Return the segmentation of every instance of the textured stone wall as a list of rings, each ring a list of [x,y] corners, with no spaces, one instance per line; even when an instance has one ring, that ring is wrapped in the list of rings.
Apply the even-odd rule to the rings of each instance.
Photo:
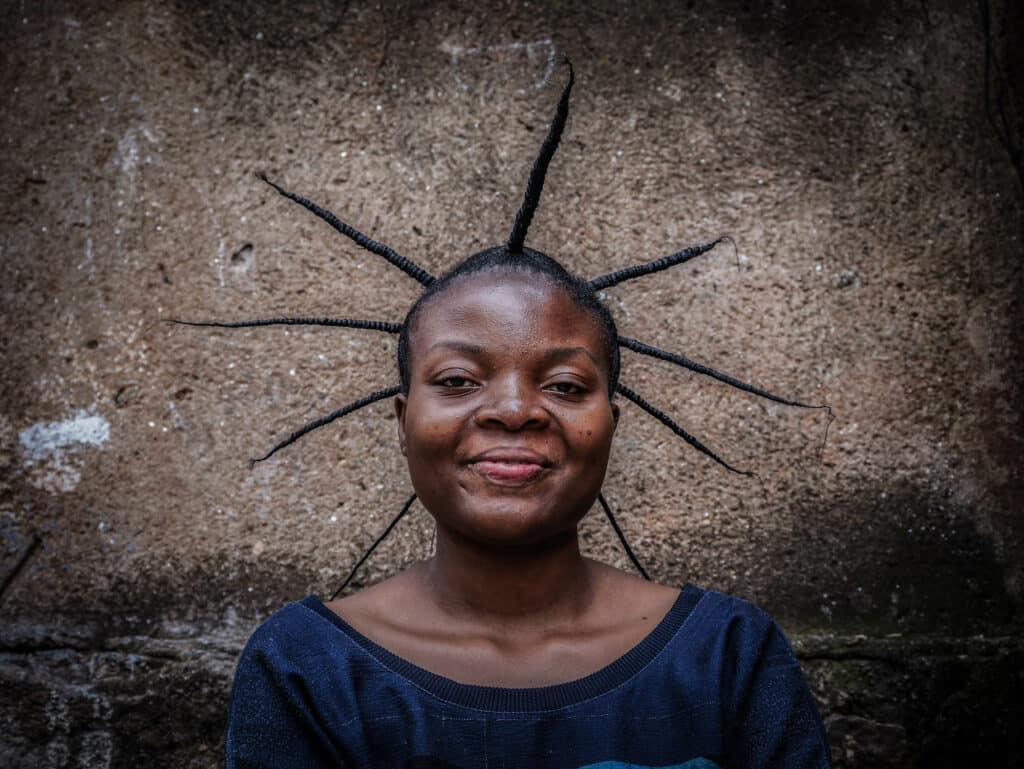
[[[152,2],[4,3],[0,8],[3,181],[0,191],[0,578],[0,766],[13,767],[216,766],[221,759],[226,700],[236,654],[254,625],[286,601],[331,591],[409,493],[388,404],[377,404],[315,433],[250,471],[247,461],[302,424],[395,379],[395,339],[370,332],[311,328],[210,331],[171,326],[162,320],[308,315],[400,319],[416,295],[416,284],[274,193],[253,176],[263,171],[436,272],[506,235],[565,74],[558,57],[568,53],[577,69],[572,115],[528,241],[588,277],[728,233],[737,243],[669,272],[606,291],[622,333],[665,347],[799,401],[830,404],[834,414],[779,406],[627,351],[622,378],[754,479],[725,472],[627,404],[605,489],[636,549],[660,581],[733,591],[769,609],[789,632],[826,715],[838,767],[1021,766],[1023,750],[1011,726],[1024,720],[1020,607],[1023,588],[1022,183],[986,112],[985,42],[979,4],[943,1],[579,3]],[[996,104],[1000,83],[1021,84],[1020,10],[993,1],[989,103]],[[361,575],[363,585],[430,553],[431,521],[421,509],[382,547]],[[608,528],[596,515],[583,523],[588,552],[628,567]],[[1011,87],[1002,104],[1017,147],[1021,102]]]

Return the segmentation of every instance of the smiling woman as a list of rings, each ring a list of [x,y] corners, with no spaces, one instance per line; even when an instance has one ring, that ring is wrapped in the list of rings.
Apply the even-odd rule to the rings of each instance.
[[[593,767],[827,767],[830,759],[821,720],[786,638],[769,616],[742,600],[692,586],[672,587],[649,582],[581,556],[577,525],[600,495],[619,415],[616,392],[639,404],[717,462],[729,466],[671,420],[619,382],[619,344],[677,363],[772,399],[787,402],[670,353],[619,338],[610,314],[597,298],[596,288],[671,267],[710,249],[710,244],[588,281],[573,276],[556,261],[523,245],[567,113],[571,75],[508,244],[476,254],[438,279],[304,199],[278,189],[428,287],[401,325],[369,321],[280,319],[234,325],[314,322],[399,333],[399,387],[374,393],[296,432],[269,453],[364,404],[394,395],[400,443],[417,497],[437,522],[435,555],[384,582],[327,603],[314,596],[286,605],[254,631],[240,658],[233,687],[227,741],[227,767]]]
[[[528,547],[561,529],[575,526],[593,503],[602,483],[619,408],[608,397],[609,361],[599,323],[562,290],[536,274],[505,269],[473,274],[452,284],[444,294],[421,310],[411,333],[413,353],[409,391],[396,399],[400,441],[417,494],[428,510],[437,510],[439,540],[448,528],[488,543]]]

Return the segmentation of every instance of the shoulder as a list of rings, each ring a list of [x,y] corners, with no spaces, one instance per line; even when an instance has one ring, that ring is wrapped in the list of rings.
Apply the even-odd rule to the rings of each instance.
[[[338,642],[338,633],[305,602],[290,602],[258,625],[245,644],[236,667],[231,692],[225,742],[225,758],[228,769],[262,766],[289,767],[322,767],[343,765],[338,751],[338,735],[343,734],[348,714],[359,713],[346,682],[352,656],[347,644]]]
[[[596,601],[602,611],[611,616],[626,621],[649,620],[656,620],[664,616],[678,599],[680,593],[680,589],[644,579],[603,563],[587,559],[588,564],[598,597]]]
[[[249,637],[238,659],[234,676],[233,701],[250,696],[255,703],[269,699],[297,702],[309,696],[329,696],[331,691],[346,690],[354,677],[373,674],[376,670],[371,657],[362,649],[341,620],[331,620],[330,613],[315,595],[288,603],[259,624]]]
[[[344,650],[347,645],[338,643],[339,629],[332,626],[324,612],[323,605],[314,595],[303,599],[289,602],[265,619],[252,631],[243,648],[239,661],[239,667],[255,664],[264,667],[277,667],[297,664],[324,649],[330,648],[335,655]]]
[[[408,569],[380,582],[362,589],[345,597],[323,603],[323,607],[340,620],[360,632],[372,638],[379,635],[385,635],[406,624],[423,608],[422,596],[418,595],[413,574],[422,564],[417,564]]]
[[[687,590],[691,592],[694,600],[693,621],[705,631],[721,637],[731,645],[756,643],[759,639],[777,636],[783,640],[785,639],[781,629],[770,615],[750,601],[729,594],[688,585]]]
[[[721,689],[723,697],[727,693],[738,694],[774,668],[798,673],[799,667],[784,632],[770,615],[751,602],[732,595],[688,585],[680,598],[685,617],[673,641],[675,663],[686,669],[695,668],[706,685]]]
[[[830,766],[828,741],[820,714],[800,666],[782,629],[770,615],[749,601],[714,591],[704,590],[693,613],[696,621],[691,628],[703,641],[703,647],[710,660],[706,667],[715,671],[713,677],[723,711],[727,741],[732,762],[739,766],[819,769]]]

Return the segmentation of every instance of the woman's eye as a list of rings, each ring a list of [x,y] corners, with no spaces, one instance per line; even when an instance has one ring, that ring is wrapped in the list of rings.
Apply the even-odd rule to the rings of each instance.
[[[465,377],[457,376],[448,376],[438,382],[443,387],[454,389],[462,389],[473,386],[473,382]]]
[[[561,394],[568,395],[580,395],[585,393],[586,391],[584,387],[572,381],[562,381],[558,382],[555,382],[549,385],[549,389],[552,389]]]

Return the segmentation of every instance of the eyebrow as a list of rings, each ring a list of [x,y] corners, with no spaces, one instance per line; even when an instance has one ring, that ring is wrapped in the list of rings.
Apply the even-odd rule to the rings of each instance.
[[[473,355],[478,356],[484,353],[483,347],[469,343],[454,341],[441,341],[432,345],[426,352],[430,353],[437,349],[448,349],[458,352],[462,352],[468,355]]]
[[[602,365],[587,348],[581,346],[552,348],[544,352],[544,361],[552,363],[567,360],[582,354],[589,358],[599,369]],[[481,356],[486,353],[483,347],[470,343],[451,340],[442,340],[432,345],[426,352],[430,353],[437,349],[447,349],[473,356]]]
[[[580,354],[587,356],[598,368],[602,368],[599,362],[589,350],[581,346],[575,347],[554,348],[545,352],[545,358],[553,362],[557,362],[578,356]]]

